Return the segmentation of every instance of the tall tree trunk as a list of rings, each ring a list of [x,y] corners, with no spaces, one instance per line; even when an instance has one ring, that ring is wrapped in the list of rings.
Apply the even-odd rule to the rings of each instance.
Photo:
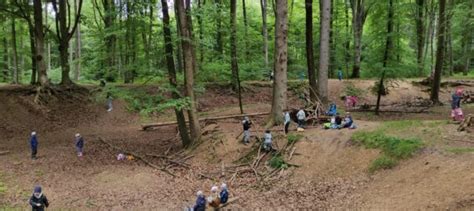
[[[105,37],[106,49],[106,58],[104,63],[105,67],[105,75],[104,73],[106,79],[113,78],[115,66],[116,64],[115,60],[116,54],[116,49],[117,37],[113,32],[113,28],[115,23],[116,17],[115,5],[114,0],[103,0],[102,2],[104,10],[104,16],[103,20],[104,24],[104,28],[106,33]]]
[[[349,9],[348,2],[345,2],[345,21],[346,35],[344,44],[345,54],[344,52],[345,64],[346,76],[349,76],[349,63],[351,58],[350,57],[350,41],[351,41],[350,37],[352,33],[352,31],[350,27],[349,26]],[[349,0],[344,0],[347,1]]]
[[[195,97],[193,88],[194,84],[194,74],[195,62],[192,60],[195,60],[194,48],[193,44],[191,28],[193,28],[189,24],[186,14],[184,2],[180,1],[175,2],[178,12],[178,19],[180,27],[181,39],[181,44],[183,52],[183,57],[187,59],[184,60],[185,87],[186,94],[190,101],[190,106],[188,112],[190,133],[192,142],[198,141],[201,135],[201,130],[197,113],[196,105],[197,101]],[[187,8],[188,12],[192,8]]]
[[[445,12],[446,0],[439,0],[439,12],[437,40],[436,61],[435,68],[433,85],[432,86],[430,99],[435,103],[439,103],[439,94],[441,78],[444,56],[444,44],[445,34],[443,33],[445,30]]]
[[[231,18],[230,22],[231,30],[230,42],[231,46],[231,65],[233,80],[232,79],[233,88],[238,94],[240,112],[243,114],[243,110],[241,94],[240,80],[239,73],[237,57],[238,57],[237,52],[237,34],[236,29],[237,31],[236,20],[236,6],[237,8],[236,1],[238,0],[231,0],[230,10]]]
[[[328,81],[329,59],[330,55],[329,48],[329,38],[331,14],[330,12],[331,6],[330,0],[320,0],[320,21],[321,19],[320,26],[320,49],[319,60],[318,83],[318,92],[320,99],[323,103],[328,103]]]
[[[387,27],[386,43],[384,52],[383,63],[383,68],[380,80],[378,86],[377,96],[377,100],[375,112],[376,115],[379,115],[379,110],[381,98],[382,95],[385,91],[384,81],[385,79],[386,69],[390,60],[393,47],[393,39],[392,35],[393,29],[393,21],[394,11],[393,0],[389,0],[388,14]]]
[[[35,36],[35,40],[36,54],[38,77],[40,85],[44,87],[49,86],[49,81],[47,76],[46,67],[44,59],[44,35],[43,31],[42,14],[42,5],[41,0],[34,0],[34,14]]]
[[[74,80],[79,81],[79,79],[81,71],[81,39],[80,22],[79,22],[76,30],[75,37],[75,55],[74,59],[75,63]],[[74,3],[75,7],[74,8],[75,11],[77,11],[77,0],[75,0]]]
[[[444,55],[446,55],[448,61],[444,63],[445,69],[444,75],[452,75],[453,73],[453,57],[452,55],[453,49],[452,49],[451,24],[453,14],[453,10],[454,4],[453,0],[448,0],[447,5],[448,3],[446,10],[446,17],[445,36],[445,51]]]
[[[32,70],[30,82],[31,85],[33,85],[37,83],[37,69],[36,54],[35,37],[34,33],[35,30],[33,25],[32,24],[28,24],[29,34],[30,46]]]
[[[222,57],[224,53],[224,48],[222,30],[222,14],[223,4],[222,0],[215,0],[215,2],[217,9],[218,17],[216,18],[217,24],[216,22],[217,27],[216,34],[216,49],[218,58],[222,58]]]
[[[417,14],[416,19],[417,49],[417,60],[418,76],[422,77],[423,76],[424,64],[423,60],[424,38],[425,29],[424,24],[424,9],[425,1],[423,0],[416,0],[416,10]]]
[[[329,78],[333,78],[334,77],[335,61],[335,50],[336,50],[334,45],[336,36],[334,34],[335,30],[334,29],[334,21],[336,20],[334,14],[334,6],[335,2],[331,0],[330,5],[331,3],[330,10],[330,18],[331,16],[329,27],[330,28],[329,33],[329,67],[328,74]]]
[[[287,38],[288,30],[288,4],[287,0],[276,0],[275,40],[274,68],[274,75],[271,117],[269,125],[280,124],[283,122],[283,118],[282,114],[283,110],[287,108],[287,73],[288,51],[288,42]]]
[[[310,98],[312,102],[316,102],[317,100],[317,94],[316,92],[318,89],[316,81],[316,75],[314,65],[313,41],[313,11],[312,6],[313,0],[305,0],[305,6],[306,16],[305,20],[306,26],[306,31],[305,35],[306,39],[306,57],[308,73],[308,77],[310,88]]]
[[[473,54],[472,47],[473,31],[474,31],[472,27],[466,27],[465,32],[464,34],[463,32],[463,39],[465,43],[463,50],[463,55],[464,64],[463,75],[468,75],[470,64],[471,58]],[[468,13],[467,20],[468,21],[472,20],[472,19],[474,12],[474,2],[472,1],[471,0],[470,7],[470,12]]]
[[[368,10],[365,5],[364,0],[351,0],[352,12],[353,23],[354,39],[354,63],[351,78],[359,78],[360,76],[361,50],[362,52],[362,41],[363,29],[365,21],[367,16]]]
[[[8,79],[9,73],[9,69],[8,46],[8,41],[5,35],[3,38],[3,48],[4,46],[3,55],[3,71],[2,69],[3,75],[3,81],[7,81]],[[6,35],[6,30],[4,30],[4,31]]]
[[[203,0],[198,0],[198,8],[201,14],[199,14],[197,15],[197,19],[199,26],[199,49],[200,53],[199,58],[200,64],[202,65],[204,61],[204,48],[202,44],[202,43],[204,40],[203,34],[204,28],[202,20],[202,16],[203,10],[202,11]]]
[[[244,28],[244,33],[245,37],[248,37],[248,22],[246,8],[246,4],[245,0],[242,0],[242,10],[243,14]],[[245,39],[245,56],[246,60],[250,59],[249,43],[249,39]]]
[[[18,84],[19,82],[19,67],[18,62],[17,43],[16,38],[17,38],[16,34],[16,30],[15,19],[13,15],[12,14],[11,28],[12,38],[11,43],[12,41],[12,48],[13,70],[12,77],[13,75],[12,81],[14,84]]]
[[[262,28],[263,42],[264,60],[265,64],[265,68],[268,69],[269,60],[268,59],[268,38],[267,19],[267,0],[260,0],[261,2],[262,23]]]
[[[60,0],[59,3],[59,13],[57,14],[57,18],[59,18],[59,31],[61,39],[59,39],[60,62],[61,66],[61,84],[64,85],[68,85],[72,84],[69,73],[70,73],[70,68],[68,56],[69,54],[69,45],[67,19],[67,8],[66,1],[62,0]]]
[[[166,61],[169,77],[169,82],[173,90],[172,95],[173,99],[177,100],[181,98],[179,94],[176,76],[175,66],[173,56],[173,47],[170,26],[170,19],[168,11],[168,7],[167,0],[161,0],[162,5],[163,21],[163,34],[165,42],[165,51]],[[178,127],[183,146],[186,147],[190,145],[191,143],[186,125],[185,116],[183,110],[180,108],[175,107],[175,113],[178,124]]]
[[[181,37],[180,29],[181,27],[179,21],[178,22],[179,16],[176,16],[176,23],[177,31],[176,29],[177,35],[177,41],[178,39],[177,46],[178,46],[177,49],[176,58],[177,56],[177,71],[179,72],[183,72],[183,60],[184,62],[183,55],[181,42],[180,40],[182,36]],[[175,7],[175,14],[178,14],[178,10],[176,6]]]

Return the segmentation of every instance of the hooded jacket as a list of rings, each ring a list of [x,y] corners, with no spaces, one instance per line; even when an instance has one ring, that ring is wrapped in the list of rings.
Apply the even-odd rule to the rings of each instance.
[[[49,203],[46,197],[46,196],[41,193],[39,197],[38,198],[33,194],[30,198],[29,202],[32,207],[32,210],[35,211],[44,211],[44,208],[49,206]],[[40,204],[40,206],[37,206],[37,204]]]
[[[84,141],[83,137],[77,137],[76,140],[76,147],[82,149],[84,145]]]
[[[206,201],[205,196],[198,196],[196,202],[196,203],[193,208],[194,211],[205,211],[206,207]]]
[[[228,191],[227,189],[223,189],[220,193],[219,195],[220,199],[220,201],[222,204],[227,203],[228,199]]]
[[[32,137],[31,135],[30,142],[31,149],[37,149],[38,145],[38,141],[36,135],[33,135]]]

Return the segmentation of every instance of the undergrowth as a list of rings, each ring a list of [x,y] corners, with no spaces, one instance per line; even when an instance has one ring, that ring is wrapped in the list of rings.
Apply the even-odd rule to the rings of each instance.
[[[382,152],[381,156],[372,162],[371,166],[370,166],[368,171],[372,173],[380,169],[388,169],[392,168],[397,165],[400,160],[406,159],[412,157],[417,151],[423,147],[423,143],[420,139],[412,138],[406,139],[390,136],[385,135],[382,131],[378,131],[370,132],[361,131],[355,133],[352,137],[353,141],[366,147],[370,149],[380,149]]]
[[[283,156],[279,154],[276,154],[278,155],[274,155],[269,161],[269,165],[273,168],[278,169],[287,169],[289,166],[283,158]]]
[[[460,147],[454,147],[450,148],[447,148],[446,151],[456,154],[470,153],[474,152],[474,148],[470,147],[466,148]]]
[[[288,145],[294,144],[292,143],[299,141],[302,137],[303,139],[303,135],[299,134],[295,134],[292,133],[288,134],[287,141],[288,139]]]

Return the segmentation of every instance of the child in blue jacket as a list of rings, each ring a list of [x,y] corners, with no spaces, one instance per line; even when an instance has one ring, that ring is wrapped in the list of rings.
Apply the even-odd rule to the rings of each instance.
[[[34,130],[33,132],[31,132],[30,140],[29,141],[31,149],[31,158],[33,159],[37,159],[36,155],[37,155],[38,142],[37,138],[36,133]]]
[[[84,140],[82,136],[78,133],[75,136],[75,144],[77,152],[77,155],[80,157],[84,156],[83,155]]]

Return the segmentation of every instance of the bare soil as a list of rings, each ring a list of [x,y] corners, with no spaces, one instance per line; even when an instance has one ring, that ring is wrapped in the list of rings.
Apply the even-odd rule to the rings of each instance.
[[[254,146],[241,144],[237,137],[241,131],[240,119],[232,119],[205,123],[204,127],[207,133],[199,145],[182,151],[175,126],[163,127],[149,131],[140,131],[139,125],[144,121],[137,115],[127,111],[125,103],[117,99],[112,112],[106,112],[103,106],[85,96],[41,106],[34,103],[30,87],[0,87],[0,151],[9,151],[8,155],[0,155],[0,181],[6,188],[6,192],[0,194],[0,207],[27,209],[26,201],[31,194],[34,185],[40,184],[50,200],[52,209],[111,209],[115,210],[144,209],[177,210],[194,204],[196,190],[203,190],[207,195],[211,186],[227,182],[232,196],[240,199],[227,207],[233,209],[291,209],[298,208],[321,209],[393,209],[402,210],[425,209],[474,209],[474,156],[472,152],[458,154],[447,152],[446,148],[474,147],[472,134],[456,132],[456,124],[446,124],[435,126],[424,135],[427,147],[413,158],[404,161],[393,169],[370,174],[366,171],[371,162],[379,155],[379,151],[356,146],[350,140],[352,134],[359,130],[370,130],[379,127],[383,121],[407,119],[427,121],[434,120],[449,120],[449,107],[450,89],[443,89],[441,98],[445,105],[431,108],[425,113],[414,114],[396,113],[384,113],[380,116],[375,116],[370,113],[354,113],[359,129],[353,130],[326,130],[316,127],[303,131],[304,138],[295,144],[294,156],[287,162],[300,166],[278,171],[267,178],[266,172],[274,172],[266,163],[270,156],[264,156],[256,172],[250,171],[238,172],[246,167],[230,167],[240,165],[239,159],[252,152]],[[213,116],[235,114],[239,113],[237,97],[229,88],[212,87],[199,97],[199,108],[202,116]],[[244,92],[244,110],[249,113],[270,110],[271,90],[268,84],[253,85],[249,83]],[[421,98],[429,98],[425,87],[413,85],[410,81],[401,81],[381,102],[386,105],[409,103]],[[175,177],[146,165],[139,160],[117,161],[115,157],[119,152],[100,142],[99,138],[127,151],[141,155],[153,164],[166,167]],[[38,131],[39,144],[39,160],[30,160],[28,137],[32,129]],[[79,158],[74,154],[74,133],[81,133],[86,140],[84,158]],[[347,82],[330,81],[331,100],[343,107],[339,96]],[[253,135],[261,137],[266,117],[254,118]],[[177,160],[183,157],[189,166],[173,165],[162,159],[145,155],[164,155]],[[356,87],[366,90],[375,82],[370,80],[351,81]],[[281,149],[285,144],[285,136],[279,131],[274,131],[277,148]],[[290,92],[289,105],[296,107],[302,105],[297,93]],[[170,111],[148,121],[173,119],[174,113]],[[368,93],[359,103],[375,104],[375,97]],[[466,105],[464,113],[474,113],[474,107]],[[437,138],[430,138],[430,133],[442,134]],[[413,133],[408,130],[399,133]],[[281,126],[272,130],[282,130]]]

